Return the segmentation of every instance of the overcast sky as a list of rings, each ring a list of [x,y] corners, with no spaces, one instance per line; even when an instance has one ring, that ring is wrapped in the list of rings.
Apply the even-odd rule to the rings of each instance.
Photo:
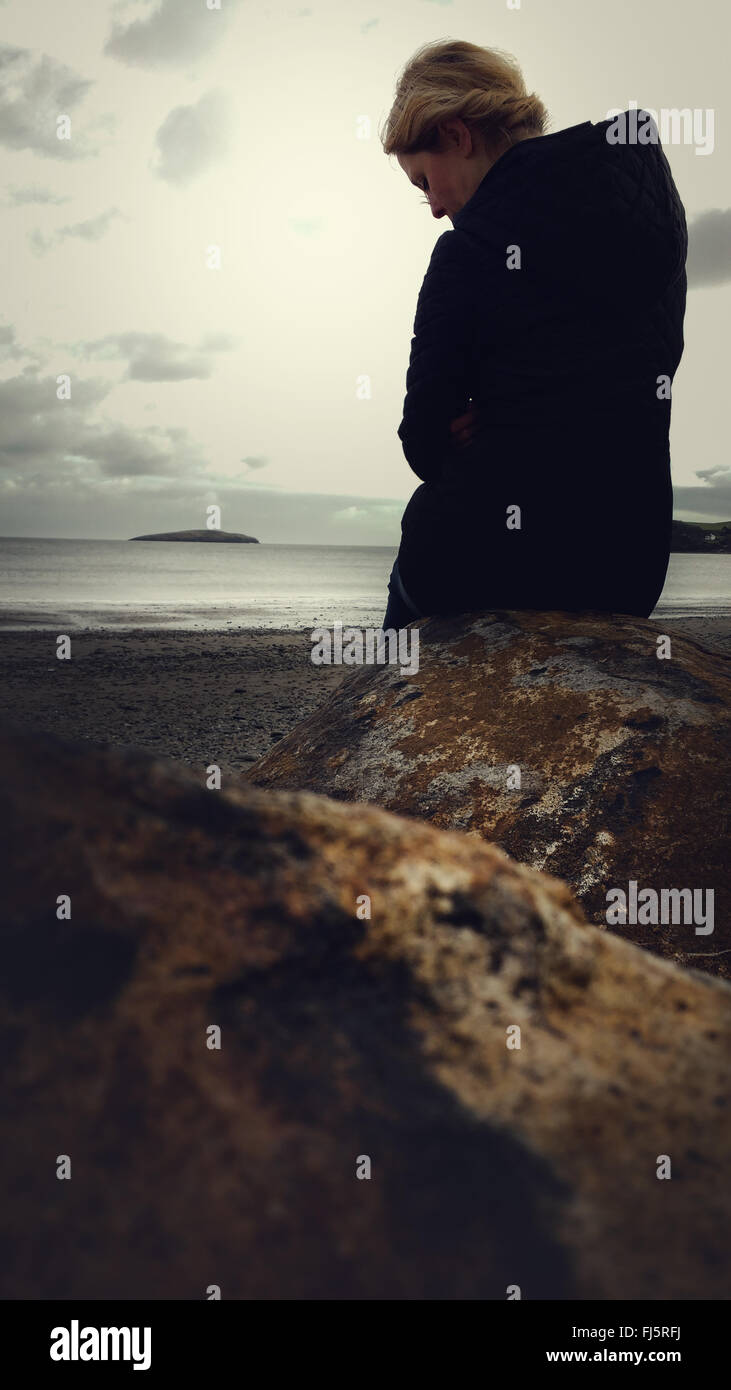
[[[731,319],[731,242],[728,57],[731,28],[727,0],[709,0],[699,9],[662,0],[525,0],[515,9],[503,0],[327,0],[309,5],[213,0],[0,0],[0,183],[5,249],[0,318],[0,534],[122,538],[145,532],[205,526],[207,504],[222,506],[221,525],[271,542],[397,544],[402,509],[419,481],[406,464],[398,437],[416,300],[434,242],[452,223],[435,219],[378,138],[402,64],[427,40],[459,38],[509,51],[550,111],[550,132],[630,106],[714,112],[714,141],[664,144],[688,219],[690,247],[684,357],[674,381],[671,441],[676,516],[689,520],[731,520],[728,326]],[[58,375],[71,377],[71,400],[57,400]],[[70,121],[70,139],[58,139],[59,116]]]

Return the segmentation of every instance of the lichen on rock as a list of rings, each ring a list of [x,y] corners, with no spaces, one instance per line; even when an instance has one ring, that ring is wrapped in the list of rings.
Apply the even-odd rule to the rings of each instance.
[[[516,863],[482,838],[303,791],[271,792],[241,784],[208,791],[204,775],[135,750],[71,743],[12,727],[1,736],[7,853],[0,1018],[10,1078],[4,1089],[0,1179],[5,1196],[0,1291],[5,1298],[201,1299],[212,1280],[227,1299],[503,1299],[512,1284],[528,1299],[715,1299],[728,1292],[731,1243],[727,1074],[731,1028],[731,986],[657,958],[586,922],[573,892],[559,880]],[[71,1159],[71,1182],[54,1176],[58,1153]],[[69,920],[55,915],[59,892],[72,900]],[[656,1175],[660,1155],[671,1157],[672,1181]],[[220,1028],[220,1049],[206,1046],[209,1026]],[[368,1181],[357,1176],[364,1156],[372,1166]]]
[[[688,638],[673,635],[669,660],[658,657],[658,624],[620,614],[528,612],[469,613],[419,620],[419,699],[401,703],[408,681],[391,665],[365,667],[345,677],[333,695],[245,774],[258,788],[307,788],[343,800],[370,802],[397,813],[426,819],[436,826],[473,832],[505,849],[516,860],[560,877],[573,887],[590,922],[605,927],[609,888],[694,888],[715,893],[714,934],[696,934],[696,922],[610,925],[633,942],[684,965],[731,978],[731,860],[727,846],[730,805],[731,685],[727,661]]]

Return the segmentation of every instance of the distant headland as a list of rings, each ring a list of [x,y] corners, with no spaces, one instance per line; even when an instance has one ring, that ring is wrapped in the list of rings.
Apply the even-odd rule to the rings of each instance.
[[[731,522],[699,523],[690,523],[674,519],[672,527],[671,553],[707,553],[726,554],[731,553]]]
[[[218,529],[194,529],[164,533],[158,533],[136,536],[129,539],[137,541],[193,541],[239,543],[259,543],[258,539],[244,534],[225,531]]]

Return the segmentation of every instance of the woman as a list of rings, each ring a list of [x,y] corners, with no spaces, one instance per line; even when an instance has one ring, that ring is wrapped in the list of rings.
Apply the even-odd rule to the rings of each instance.
[[[501,608],[596,610],[649,616],[662,592],[670,553],[672,494],[669,447],[670,387],[683,350],[687,240],[685,214],[652,118],[622,127],[623,119],[582,123],[546,136],[547,110],[537,96],[528,92],[513,58],[466,42],[448,41],[426,45],[406,64],[381,140],[438,218],[447,217],[454,228],[438,238],[419,294],[399,437],[410,467],[422,481],[404,511],[400,549],[392,571],[384,628],[403,627],[419,615]]]

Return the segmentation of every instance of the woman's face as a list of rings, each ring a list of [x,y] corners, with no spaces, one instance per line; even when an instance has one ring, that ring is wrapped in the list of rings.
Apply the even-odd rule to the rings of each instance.
[[[424,192],[434,217],[440,218],[446,215],[452,220],[470,198],[495,160],[458,117],[445,123],[441,126],[442,136],[439,147],[434,151],[397,155],[398,162],[413,184]]]

